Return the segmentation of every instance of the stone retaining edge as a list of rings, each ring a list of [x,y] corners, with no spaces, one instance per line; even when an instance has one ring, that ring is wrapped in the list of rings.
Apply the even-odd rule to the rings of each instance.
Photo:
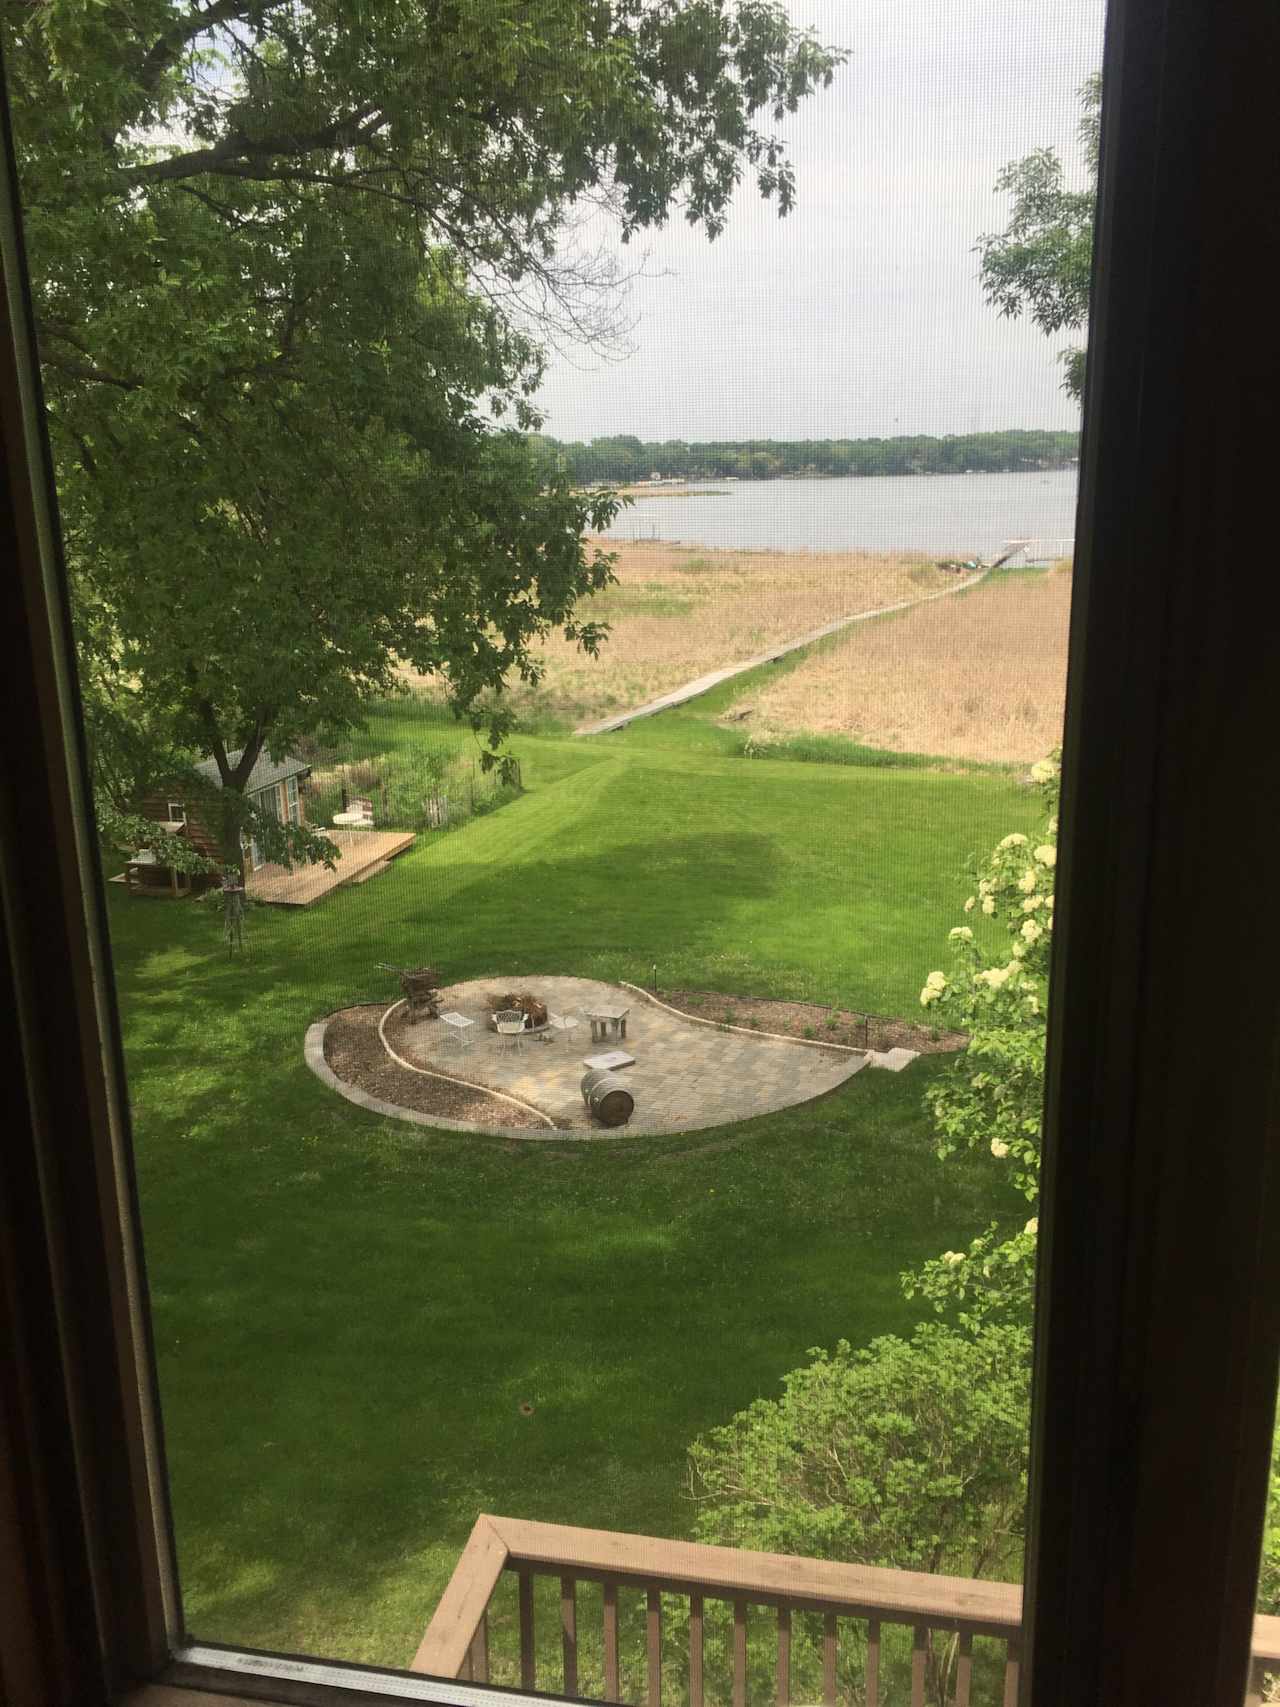
[[[399,1055],[390,1044],[385,1033],[386,1023],[396,1009],[406,1004],[406,998],[402,998],[388,1006],[379,1023],[378,1033],[385,1050],[392,1060],[402,1067],[419,1074],[472,1089],[513,1105],[535,1115],[554,1130],[561,1130],[545,1112],[525,1100],[484,1085],[477,1084],[452,1075],[423,1068]]]

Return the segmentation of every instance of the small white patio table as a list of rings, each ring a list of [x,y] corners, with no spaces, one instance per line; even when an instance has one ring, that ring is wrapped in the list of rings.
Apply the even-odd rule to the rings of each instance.
[[[591,1025],[591,1039],[593,1043],[608,1040],[610,1036],[624,1040],[627,1034],[626,1027],[630,1007],[600,1007],[583,1010]]]

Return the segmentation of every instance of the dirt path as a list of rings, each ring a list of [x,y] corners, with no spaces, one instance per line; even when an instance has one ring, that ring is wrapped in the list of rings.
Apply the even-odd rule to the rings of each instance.
[[[990,571],[984,570],[939,591],[838,618],[793,640],[744,661],[706,673],[669,692],[632,709],[580,727],[573,732],[577,737],[608,733],[625,727],[631,722],[683,704],[708,692],[725,681],[799,650],[857,623],[926,603],[979,585]]]

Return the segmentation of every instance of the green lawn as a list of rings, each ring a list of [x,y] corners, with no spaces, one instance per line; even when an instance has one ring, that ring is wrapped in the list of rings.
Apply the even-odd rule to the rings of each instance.
[[[658,718],[645,732],[598,742],[521,738],[526,796],[454,833],[423,838],[383,876],[300,913],[253,911],[246,958],[228,961],[209,908],[111,897],[178,1545],[190,1627],[205,1638],[406,1664],[478,1510],[667,1534],[688,1532],[682,1461],[688,1440],[775,1384],[814,1345],[908,1328],[918,1313],[898,1292],[897,1273],[1008,1209],[987,1167],[936,1162],[920,1104],[935,1059],[897,1076],[864,1072],[831,1100],[713,1133],[600,1145],[524,1146],[383,1122],[330,1095],[302,1064],[304,1027],[332,1006],[394,994],[376,962],[432,960],[451,978],[539,971],[648,978],[724,991],[793,995],[919,1017],[917,994],[964,896],[964,859],[1033,818],[1033,803],[1005,778],[722,759]],[[376,718],[368,751],[425,738],[419,711],[398,706]],[[464,739],[432,722],[431,739]]]

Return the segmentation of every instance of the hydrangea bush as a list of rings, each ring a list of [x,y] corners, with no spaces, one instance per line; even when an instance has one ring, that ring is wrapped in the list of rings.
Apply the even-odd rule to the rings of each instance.
[[[965,901],[965,913],[997,920],[1005,927],[999,953],[985,949],[970,923],[950,930],[951,968],[929,972],[919,998],[926,1010],[947,1009],[947,1024],[970,1033],[969,1047],[926,1095],[943,1158],[962,1148],[987,1151],[1034,1211],[1039,1187],[1048,972],[1053,932],[1060,765],[1056,754],[1037,763],[1030,774],[1044,801],[1045,825],[1036,838],[1013,832],[1002,840],[975,874],[974,893]],[[940,1308],[959,1304],[961,1321],[972,1325],[993,1315],[1030,1318],[1038,1219],[1034,1213],[1013,1233],[993,1223],[963,1250],[948,1251],[902,1279],[909,1296],[920,1294]]]

